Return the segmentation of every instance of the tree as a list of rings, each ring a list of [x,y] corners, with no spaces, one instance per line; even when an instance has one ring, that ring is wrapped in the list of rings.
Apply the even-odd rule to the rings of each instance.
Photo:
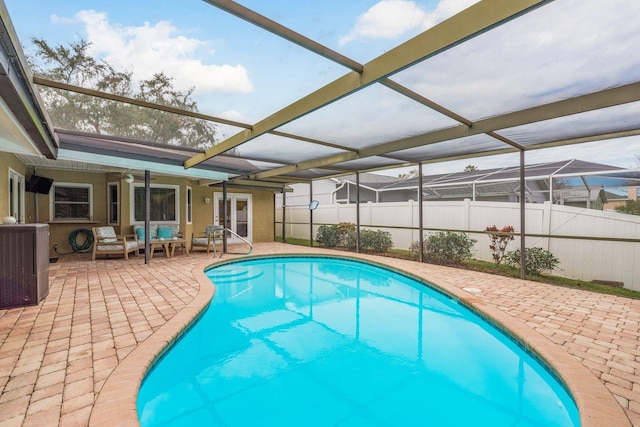
[[[185,116],[62,90],[42,87],[41,92],[55,127],[118,136],[160,143],[198,148],[208,148],[216,143],[216,126],[210,122]],[[197,104],[192,97],[195,87],[182,92],[174,88],[173,79],[162,72],[155,73],[152,78],[135,83],[130,70],[117,70],[104,61],[93,57],[89,54],[90,43],[84,40],[73,42],[68,46],[59,45],[51,47],[44,39],[33,38],[33,42],[37,49],[35,57],[29,59],[35,74],[47,79],[145,101],[197,112]]]
[[[399,174],[398,177],[404,179],[408,179],[413,178],[418,176],[418,169],[413,169],[405,173]]]
[[[469,172],[476,171],[480,170],[475,165],[469,164],[471,165],[467,165],[464,169],[464,172]]]
[[[616,212],[633,215],[640,215],[640,200],[627,200],[624,205],[616,206],[614,209]]]

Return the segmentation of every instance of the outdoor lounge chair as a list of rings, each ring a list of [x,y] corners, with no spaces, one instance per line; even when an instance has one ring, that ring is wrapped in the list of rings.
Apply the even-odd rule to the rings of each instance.
[[[224,228],[220,225],[207,225],[205,232],[197,236],[196,237],[196,233],[192,234],[191,245],[191,250],[202,249],[209,253],[212,248],[215,256],[216,252],[216,244],[222,243]]]
[[[131,235],[127,241],[127,236],[122,236],[116,235],[115,230],[112,226],[105,226],[101,227],[93,227],[92,230],[94,241],[92,255],[92,260],[96,260],[96,255],[107,255],[114,254],[123,255],[127,261],[129,252],[134,252],[137,257],[138,253],[138,244],[135,238]]]

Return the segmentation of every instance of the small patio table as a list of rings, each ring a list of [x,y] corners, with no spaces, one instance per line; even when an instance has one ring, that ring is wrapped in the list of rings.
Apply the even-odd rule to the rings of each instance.
[[[176,247],[179,247],[182,251],[182,253],[188,256],[189,255],[189,251],[186,240],[181,238],[176,239],[168,240],[169,244],[170,252],[170,257],[173,257],[175,252]]]
[[[156,248],[160,246],[164,249],[165,256],[170,259],[171,255],[170,248],[171,240],[164,240],[154,239],[150,241],[150,250],[149,259],[152,259]]]

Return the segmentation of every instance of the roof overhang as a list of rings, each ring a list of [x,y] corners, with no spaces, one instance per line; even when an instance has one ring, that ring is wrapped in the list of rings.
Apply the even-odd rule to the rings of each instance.
[[[156,162],[119,157],[111,155],[99,154],[63,149],[59,149],[58,154],[58,160],[64,160],[79,161],[91,164],[102,165],[128,169],[146,170],[158,174],[194,179],[206,179],[218,181],[226,181],[228,177],[227,173],[197,169],[191,169],[185,170],[182,166],[163,164]]]
[[[40,154],[52,159],[56,157],[58,144],[54,134],[49,126],[49,121],[37,91],[33,88],[31,75],[15,31],[9,19],[2,18],[0,22],[0,97],[2,101],[0,105],[0,147],[7,151],[26,154]],[[0,2],[0,14],[3,18],[9,15],[3,2]]]

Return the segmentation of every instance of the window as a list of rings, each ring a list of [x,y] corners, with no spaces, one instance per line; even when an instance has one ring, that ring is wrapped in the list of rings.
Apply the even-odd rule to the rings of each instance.
[[[179,187],[166,185],[152,185],[150,188],[150,222],[170,222],[174,223],[179,222],[179,206],[178,202],[179,198]],[[133,199],[133,222],[143,222],[145,219],[145,187],[141,184],[134,184]]]
[[[119,183],[115,182],[106,184],[108,185],[107,203],[108,209],[108,225],[119,225],[119,204]]]
[[[25,223],[25,180],[24,176],[9,168],[9,187],[8,191],[9,199],[9,215],[14,217],[20,223]]]
[[[51,199],[51,211],[52,220],[91,220],[93,217],[92,194],[92,185],[88,184],[62,183],[53,183],[53,196]]]
[[[192,188],[190,187],[186,187],[186,208],[187,224],[191,224],[192,222]]]

